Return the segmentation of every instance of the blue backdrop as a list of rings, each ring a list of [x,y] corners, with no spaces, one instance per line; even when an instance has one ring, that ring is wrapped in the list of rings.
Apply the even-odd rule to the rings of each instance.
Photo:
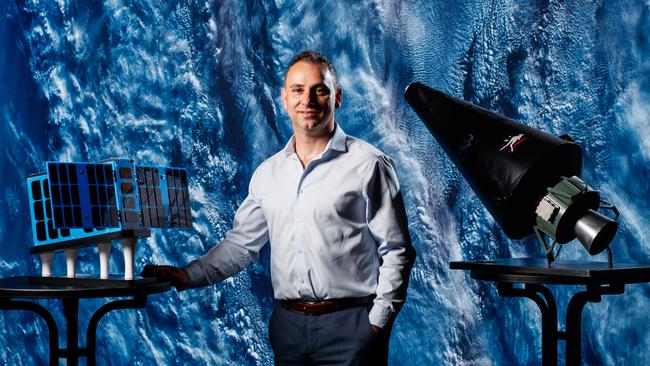
[[[614,245],[614,260],[650,263],[648,202],[650,197],[650,8],[646,1],[469,0],[465,1],[161,1],[138,0],[72,1],[29,0],[0,2],[0,277],[40,273],[40,263],[28,253],[31,242],[25,175],[43,170],[46,160],[91,161],[116,156],[134,157],[139,163],[188,167],[191,179],[195,231],[157,231],[137,248],[136,271],[151,262],[182,265],[205,252],[223,237],[255,167],[285,144],[292,130],[278,98],[285,65],[295,52],[308,48],[324,51],[338,67],[345,100],[336,118],[347,132],[369,141],[396,159],[418,258],[413,271],[408,301],[398,319],[392,338],[391,365],[481,365],[540,364],[539,313],[532,301],[500,298],[492,284],[480,283],[447,268],[450,260],[542,255],[534,239],[508,240],[402,97],[404,89],[410,82],[419,81],[554,134],[570,133],[585,150],[584,179],[622,210],[620,230]],[[146,309],[111,313],[99,324],[98,363],[120,365],[271,365],[272,355],[267,338],[267,321],[274,303],[268,273],[268,252],[256,264],[238,275],[214,287],[152,296]],[[582,342],[585,365],[650,364],[650,286],[634,285],[622,296],[609,297],[585,310]],[[0,363],[16,366],[47,363],[46,327],[41,319],[23,312],[0,312]],[[96,248],[81,250],[78,271],[98,273]],[[80,321],[83,327],[102,300],[84,300],[81,305]],[[111,271],[121,272],[122,261],[119,247],[114,244]],[[588,259],[577,243],[567,246],[565,256]],[[62,320],[61,305],[55,301],[40,301]],[[555,289],[560,305],[577,288]],[[63,254],[55,259],[55,272],[65,272]]]

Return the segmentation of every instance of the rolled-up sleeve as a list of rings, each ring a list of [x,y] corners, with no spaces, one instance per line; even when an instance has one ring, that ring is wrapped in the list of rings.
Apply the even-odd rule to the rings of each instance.
[[[213,247],[203,256],[189,263],[185,268],[190,280],[190,287],[197,287],[209,285],[223,280],[239,272],[257,259],[260,250],[268,241],[268,228],[266,219],[255,191],[257,170],[250,181],[248,195],[239,207],[235,215],[232,228],[226,233],[225,238],[220,243]]]
[[[408,230],[408,224],[402,196],[392,160],[381,154],[372,165],[364,186],[364,194],[367,200],[367,207],[366,218],[369,229],[377,244],[377,250],[380,261],[376,297],[369,315],[370,323],[380,327],[384,327],[389,324],[400,309],[405,300],[409,277],[415,258],[415,253]]]

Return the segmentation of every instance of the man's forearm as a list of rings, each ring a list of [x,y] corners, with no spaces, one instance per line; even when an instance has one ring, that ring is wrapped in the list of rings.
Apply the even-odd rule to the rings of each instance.
[[[232,242],[225,240],[218,245],[212,248],[203,256],[191,262],[184,268],[189,277],[189,287],[200,287],[214,284],[232,276],[240,271],[257,259],[258,254]]]
[[[416,253],[410,242],[398,245],[393,245],[381,255],[382,263],[379,269],[379,275],[375,303],[369,315],[370,323],[383,328],[391,322],[400,310],[405,300],[410,272],[414,262]]]

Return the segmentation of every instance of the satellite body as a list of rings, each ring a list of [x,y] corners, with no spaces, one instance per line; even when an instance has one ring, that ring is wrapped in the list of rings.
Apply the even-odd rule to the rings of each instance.
[[[67,277],[75,277],[76,250],[80,247],[98,244],[100,256],[100,278],[108,278],[108,254],[112,240],[121,239],[125,256],[125,279],[133,279],[133,253],[138,237],[150,236],[150,228],[186,228],[192,225],[187,175],[185,169],[157,166],[139,166],[131,159],[118,158],[104,161],[85,163],[47,162],[47,172],[30,176],[27,180],[34,245],[30,253],[41,255],[43,276],[51,276],[51,260],[55,251],[65,250],[68,264]]]

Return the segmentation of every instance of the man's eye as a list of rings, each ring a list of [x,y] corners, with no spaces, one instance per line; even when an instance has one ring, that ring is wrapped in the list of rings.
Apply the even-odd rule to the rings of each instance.
[[[301,94],[303,90],[301,89],[292,89],[292,93],[297,94]]]
[[[325,95],[329,93],[329,90],[326,88],[317,88],[316,91],[317,94],[321,95]]]

